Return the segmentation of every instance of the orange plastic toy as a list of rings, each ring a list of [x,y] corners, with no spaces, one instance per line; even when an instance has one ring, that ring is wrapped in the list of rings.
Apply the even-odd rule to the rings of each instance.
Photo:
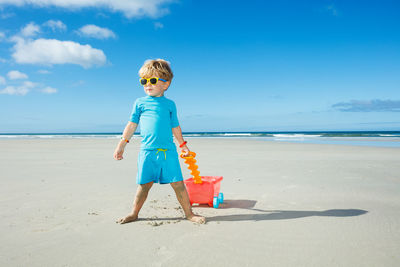
[[[193,175],[193,177],[194,183],[201,184],[202,182],[202,180],[200,176],[199,177],[200,173],[198,170],[198,166],[196,164],[196,160],[194,159],[196,155],[196,153],[194,152],[189,152],[189,155],[191,156],[185,157],[184,158],[182,154],[181,156],[184,160],[185,158],[185,163],[189,165],[187,169],[191,170],[191,175]]]
[[[195,203],[200,204],[207,204],[215,208],[218,208],[219,204],[223,202],[223,193],[220,193],[220,184],[223,178],[222,176],[201,176],[195,161],[196,152],[189,152],[189,156],[185,157],[181,153],[181,158],[185,159],[185,163],[189,165],[188,168],[193,176],[191,178],[184,180],[185,185],[189,195],[190,202],[191,204]]]

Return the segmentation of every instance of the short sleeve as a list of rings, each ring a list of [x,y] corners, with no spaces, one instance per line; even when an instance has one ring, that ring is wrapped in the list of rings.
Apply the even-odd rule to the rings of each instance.
[[[141,109],[139,105],[139,101],[137,99],[134,104],[133,109],[131,115],[130,121],[135,123],[138,124],[140,119],[141,111]]]
[[[179,123],[177,115],[177,111],[176,106],[174,102],[172,102],[171,108],[172,106],[171,113],[171,128],[174,128],[179,126]]]

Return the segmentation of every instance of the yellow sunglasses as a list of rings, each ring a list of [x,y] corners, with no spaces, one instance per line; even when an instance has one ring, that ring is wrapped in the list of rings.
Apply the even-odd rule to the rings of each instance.
[[[156,77],[152,77],[147,79],[145,78],[140,78],[140,84],[144,86],[145,85],[149,82],[153,85],[157,84],[158,80],[165,82],[167,82],[167,80],[160,78]]]

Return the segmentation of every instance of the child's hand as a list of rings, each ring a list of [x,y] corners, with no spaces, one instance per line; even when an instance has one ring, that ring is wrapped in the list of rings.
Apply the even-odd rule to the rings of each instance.
[[[115,151],[113,156],[115,160],[122,160],[123,158],[124,149],[119,147],[117,147]]]
[[[183,157],[185,157],[189,156],[189,152],[190,152],[189,148],[185,145],[182,147],[182,151]]]

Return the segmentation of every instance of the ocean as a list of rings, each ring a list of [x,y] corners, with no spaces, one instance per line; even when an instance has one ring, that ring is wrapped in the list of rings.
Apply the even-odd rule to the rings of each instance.
[[[305,131],[303,132],[187,132],[183,133],[183,137],[210,138],[235,138],[270,141],[321,144],[335,144],[346,145],[367,146],[390,147],[400,147],[400,131],[319,131]],[[0,139],[55,139],[74,138],[78,139],[93,138],[119,139],[122,133],[28,133],[0,133]],[[135,138],[140,137],[136,133]]]

